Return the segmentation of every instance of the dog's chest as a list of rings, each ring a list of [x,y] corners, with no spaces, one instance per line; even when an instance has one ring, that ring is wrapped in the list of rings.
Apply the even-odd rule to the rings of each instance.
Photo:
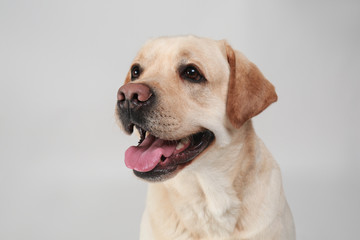
[[[214,175],[210,178],[197,176],[190,185],[181,184],[181,187],[169,191],[169,202],[173,209],[173,213],[169,212],[169,214],[174,214],[178,220],[178,224],[171,227],[176,228],[182,228],[182,231],[178,229],[174,229],[175,232],[185,232],[196,233],[193,237],[196,239],[216,239],[217,236],[230,236],[234,231],[239,215],[240,207],[240,203],[230,183],[215,181]]]

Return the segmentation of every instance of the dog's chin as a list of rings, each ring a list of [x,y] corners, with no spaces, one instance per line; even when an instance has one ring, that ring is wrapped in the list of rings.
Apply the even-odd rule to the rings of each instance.
[[[167,180],[173,177],[203,153],[211,146],[215,139],[215,135],[210,130],[204,130],[181,139],[168,141],[164,140],[165,142],[169,142],[169,144],[176,144],[176,149],[171,155],[166,157],[162,155],[161,159],[154,168],[149,171],[139,171],[134,169],[133,171],[136,176],[147,181],[152,182],[158,182]],[[147,135],[145,131],[138,127],[137,127],[140,133],[140,140],[139,145],[143,142]],[[155,138],[157,137],[151,136]]]

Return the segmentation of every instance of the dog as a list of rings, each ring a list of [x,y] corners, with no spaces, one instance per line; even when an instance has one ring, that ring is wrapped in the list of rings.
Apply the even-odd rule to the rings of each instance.
[[[279,167],[268,150],[255,133],[251,119],[278,99],[274,87],[263,75],[256,66],[241,53],[230,46],[226,40],[214,40],[192,36],[179,37],[165,37],[149,40],[136,56],[128,73],[124,85],[118,90],[117,97],[116,117],[120,126],[126,133],[131,134],[135,127],[138,131],[140,140],[137,146],[131,146],[125,153],[125,164],[138,177],[149,182],[147,201],[141,223],[140,240],[177,240],[202,239],[291,240],[295,239],[295,230],[292,215],[284,194]]]

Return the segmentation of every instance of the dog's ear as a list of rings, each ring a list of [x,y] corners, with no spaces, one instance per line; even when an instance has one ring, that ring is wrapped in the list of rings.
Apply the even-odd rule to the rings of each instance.
[[[274,102],[277,101],[277,95],[274,87],[262,74],[255,64],[251,62],[241,53],[232,49],[230,45],[224,41],[227,56],[230,68],[230,75],[226,107],[226,113],[231,123],[234,127],[239,128],[249,119],[257,115]]]

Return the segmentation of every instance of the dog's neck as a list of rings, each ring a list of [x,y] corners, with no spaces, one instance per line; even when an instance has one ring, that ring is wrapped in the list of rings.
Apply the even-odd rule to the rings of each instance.
[[[188,229],[192,229],[196,228],[196,232],[202,232],[205,236],[210,234],[214,236],[218,235],[221,236],[232,233],[237,226],[240,213],[241,191],[244,180],[247,176],[253,172],[255,157],[252,159],[244,159],[242,155],[249,156],[249,152],[253,151],[253,147],[257,139],[250,120],[242,128],[231,134],[232,141],[230,145],[225,147],[215,145],[199,158],[182,171],[176,177],[161,184],[170,192],[169,196],[176,199],[176,201],[169,201],[178,203],[181,198],[181,204],[174,205],[173,207],[184,227]],[[187,225],[187,222],[199,222],[198,226]],[[219,161],[220,158],[229,159],[227,162]]]

